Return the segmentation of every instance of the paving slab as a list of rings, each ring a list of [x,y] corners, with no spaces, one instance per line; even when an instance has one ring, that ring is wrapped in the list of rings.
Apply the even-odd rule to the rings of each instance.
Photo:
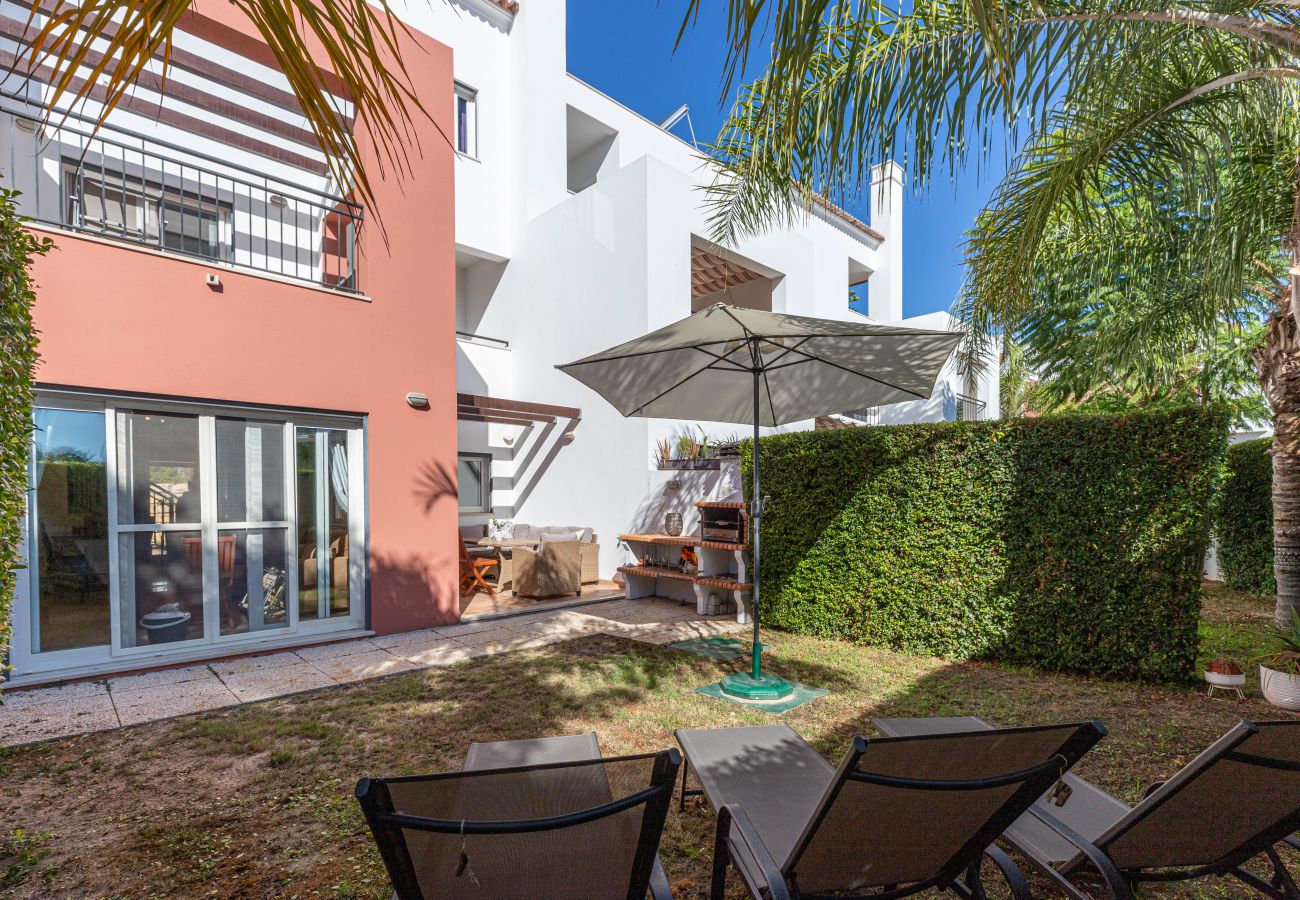
[[[302,657],[291,651],[277,653],[224,661],[213,662],[210,667],[220,676],[231,674],[267,670],[287,666],[297,665],[303,661]]]
[[[246,703],[305,691],[333,686],[339,683],[309,663],[302,660],[299,664],[255,671],[230,674],[222,677],[222,682],[240,701]]]
[[[411,670],[416,666],[409,661],[384,650],[374,648],[367,652],[349,655],[331,659],[318,659],[311,662],[314,667],[336,681],[343,683],[359,681]]]
[[[451,665],[465,660],[487,655],[486,651],[478,647],[470,646],[451,640],[445,640],[421,646],[415,645],[405,645],[394,648],[392,652],[418,667]]]

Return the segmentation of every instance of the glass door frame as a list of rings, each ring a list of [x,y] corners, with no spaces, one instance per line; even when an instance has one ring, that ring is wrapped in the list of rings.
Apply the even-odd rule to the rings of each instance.
[[[365,418],[300,412],[257,406],[194,403],[124,396],[101,396],[37,389],[33,407],[97,412],[104,415],[108,530],[110,645],[34,653],[33,613],[39,600],[39,575],[30,564],[37,519],[34,451],[28,454],[28,510],[19,549],[28,565],[18,570],[14,597],[27,601],[13,603],[11,652],[13,668],[19,674],[78,668],[138,657],[155,657],[242,644],[253,644],[365,627],[368,618],[366,580],[368,569]],[[204,637],[158,645],[123,646],[122,572],[119,559],[121,535],[145,532],[195,531],[193,524],[122,524],[118,516],[118,412],[129,411],[198,416],[199,441]],[[349,563],[350,606],[347,614],[319,620],[298,620],[298,517],[295,436],[297,427],[339,429],[346,434],[349,495],[358,499],[348,511]],[[286,519],[262,522],[222,522],[218,519],[215,427],[217,418],[241,418],[282,427]],[[261,529],[284,529],[287,626],[221,635],[218,545],[220,531]]]

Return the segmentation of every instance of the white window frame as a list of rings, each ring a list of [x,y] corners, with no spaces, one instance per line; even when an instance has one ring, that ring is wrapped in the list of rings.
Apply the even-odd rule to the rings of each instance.
[[[462,515],[476,515],[489,514],[493,513],[492,492],[492,457],[490,453],[476,452],[458,452],[457,459],[457,470],[462,461],[474,461],[480,463],[482,467],[480,483],[481,503],[474,507],[460,507],[458,499],[458,512]]]
[[[38,390],[34,407],[100,412],[104,415],[108,530],[110,644],[35,653],[32,611],[39,596],[39,573],[26,565],[18,571],[12,617],[11,663],[17,676],[98,666],[144,657],[160,659],[209,649],[217,656],[238,646],[311,640],[320,633],[363,629],[367,618],[366,574],[368,569],[365,431],[363,419],[237,405],[184,403],[126,397],[96,397]],[[203,541],[204,575],[204,637],[161,645],[123,646],[120,549],[122,534],[159,531],[194,531],[193,524],[123,524],[118,521],[117,412],[124,409],[199,416],[202,508],[200,531]],[[296,458],[293,441],[297,426],[345,430],[347,438],[349,496],[357,498],[349,516],[349,570],[350,613],[321,620],[298,620],[298,550]],[[219,522],[216,506],[215,421],[218,417],[239,417],[282,425],[286,452],[284,456],[286,519],[266,522]],[[222,530],[253,528],[286,528],[286,606],[290,620],[285,627],[221,635],[218,595],[217,536]],[[26,562],[38,525],[36,504],[30,501],[19,549]],[[28,499],[35,500],[34,455],[29,450]]]
[[[459,81],[453,81],[453,118],[454,144],[457,153],[468,158],[477,160],[479,156],[479,91]],[[459,106],[462,99],[467,105],[466,146],[463,150],[460,146],[459,117]]]

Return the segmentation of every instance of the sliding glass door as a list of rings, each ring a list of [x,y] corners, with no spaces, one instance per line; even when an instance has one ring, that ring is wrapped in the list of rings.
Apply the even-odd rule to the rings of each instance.
[[[362,442],[358,423],[315,421],[306,416],[241,416],[215,409],[105,404],[96,409],[37,407],[29,511],[27,596],[31,602],[15,613],[15,625],[31,634],[31,642],[15,641],[16,664],[22,669],[50,669],[104,658],[175,649],[359,625],[363,622],[364,572],[361,545]]]

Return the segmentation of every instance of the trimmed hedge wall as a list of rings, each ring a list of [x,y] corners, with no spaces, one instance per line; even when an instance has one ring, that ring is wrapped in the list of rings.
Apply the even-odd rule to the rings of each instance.
[[[1226,446],[1227,415],[1216,409],[1191,408],[1172,411],[810,431],[763,438],[763,492],[770,497],[763,523],[762,621],[778,628],[952,658],[995,657],[1004,662],[1125,679],[1178,680],[1191,677],[1196,657],[1202,559],[1209,537],[1212,502]],[[753,472],[751,441],[743,449],[746,492]]]
[[[1276,593],[1274,573],[1274,540],[1272,522],[1272,477],[1271,438],[1265,438],[1231,445],[1227,453],[1227,473],[1215,522],[1219,570],[1226,585],[1235,589],[1260,594]]]

